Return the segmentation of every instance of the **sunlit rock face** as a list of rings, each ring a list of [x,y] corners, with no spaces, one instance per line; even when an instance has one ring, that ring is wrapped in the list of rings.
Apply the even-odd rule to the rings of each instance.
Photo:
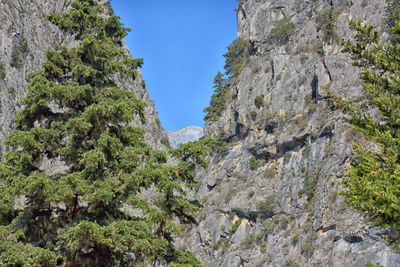
[[[335,14],[337,35],[348,39],[351,35],[346,18],[359,18],[375,25],[381,31],[384,26],[384,2],[379,0],[332,1],[254,0],[239,1],[238,11],[238,37],[248,40],[252,47],[249,59],[242,72],[232,83],[229,104],[219,120],[207,122],[204,129],[205,136],[214,136],[224,132],[229,143],[226,149],[215,153],[210,157],[210,165],[205,169],[198,169],[196,175],[201,186],[192,194],[204,207],[197,217],[198,226],[185,229],[185,237],[178,243],[195,253],[205,266],[364,266],[368,261],[385,266],[400,266],[400,258],[384,242],[385,236],[391,236],[391,231],[373,228],[346,204],[343,198],[337,194],[341,189],[337,182],[344,179],[345,169],[353,156],[352,142],[361,142],[366,144],[360,135],[344,122],[342,113],[334,108],[323,89],[328,88],[337,94],[356,100],[362,99],[362,84],[358,77],[359,70],[350,64],[349,55],[343,53],[340,41],[324,42],[324,34],[317,25],[316,17],[324,8],[333,7]],[[271,42],[269,37],[273,28],[273,21],[289,17],[296,29],[288,42],[280,44]],[[262,97],[263,105],[255,104],[256,97]]]
[[[182,144],[186,143],[190,141],[195,141],[199,139],[204,136],[203,128],[195,126],[190,126],[174,131],[167,131],[168,135],[170,144],[173,148],[177,148],[178,147]]]
[[[210,165],[205,169],[198,169],[195,174],[200,186],[190,195],[205,207],[197,214],[198,226],[183,229],[184,237],[176,242],[180,247],[194,252],[205,266],[364,266],[367,261],[385,266],[400,266],[400,257],[383,242],[394,234],[388,230],[373,228],[351,209],[337,193],[341,190],[336,182],[343,179],[346,167],[353,156],[352,142],[363,142],[362,138],[345,123],[341,112],[332,108],[322,88],[328,88],[340,95],[356,100],[363,97],[357,69],[349,63],[349,55],[343,54],[340,42],[322,42],[323,34],[316,24],[317,13],[330,6],[335,10],[337,35],[348,39],[351,33],[345,21],[347,17],[359,18],[375,25],[381,30],[384,24],[384,0],[333,0],[305,1],[283,0],[240,0],[238,10],[238,37],[249,40],[252,45],[249,61],[232,84],[229,104],[219,120],[206,123],[204,130],[206,136],[218,135],[224,131],[228,143],[226,149],[219,149],[210,156]],[[0,0],[0,61],[6,76],[0,79],[0,145],[14,127],[13,120],[18,109],[18,101],[25,95],[28,73],[40,69],[46,49],[53,49],[62,44],[69,46],[74,45],[73,37],[63,34],[44,18],[47,13],[65,11],[70,4],[71,0]],[[169,142],[167,135],[162,129],[140,74],[137,80],[116,79],[121,87],[132,91],[147,104],[145,113],[147,120],[143,125],[138,119],[136,124],[144,129],[146,140],[159,149]],[[284,17],[290,18],[296,29],[289,42],[277,45],[268,41],[273,22]],[[19,55],[21,64],[13,64],[12,51],[24,43],[26,47]],[[43,162],[42,168],[63,170],[64,165],[52,162]],[[187,130],[194,139],[201,136],[200,129]],[[263,98],[263,106],[256,107],[254,100],[258,96]],[[171,144],[178,147],[180,140]]]

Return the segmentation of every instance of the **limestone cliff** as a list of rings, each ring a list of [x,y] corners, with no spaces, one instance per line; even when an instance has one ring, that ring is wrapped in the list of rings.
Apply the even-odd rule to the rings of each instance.
[[[74,45],[74,40],[72,36],[65,35],[49,22],[45,18],[48,13],[61,12],[65,10],[69,7],[71,0],[35,0],[31,1],[25,0],[0,0],[0,108],[1,112],[0,121],[0,143],[2,144],[6,136],[10,133],[13,128],[13,120],[15,115],[19,108],[17,103],[25,94],[28,81],[28,74],[39,69],[44,58],[46,49],[56,49],[59,44],[70,46]],[[140,72],[137,80],[122,80],[117,78],[117,83],[127,90],[132,90],[138,98],[144,101],[147,105],[145,112],[147,121],[142,126],[139,119],[135,121],[146,131],[145,137],[148,142],[159,148],[168,143],[168,139],[161,127],[154,104],[145,87]],[[105,4],[109,1],[100,0]]]
[[[353,155],[352,142],[362,142],[362,138],[345,123],[341,112],[333,109],[322,88],[327,87],[339,95],[357,99],[362,98],[358,70],[349,63],[349,56],[342,53],[340,42],[325,42],[323,32],[317,24],[316,17],[329,7],[334,9],[337,35],[348,39],[351,35],[345,17],[357,17],[382,28],[384,24],[384,2],[376,0],[295,1],[291,0],[239,0],[238,15],[238,37],[249,41],[252,47],[248,62],[231,86],[231,98],[228,106],[219,121],[206,123],[205,134],[210,137],[224,131],[230,143],[225,151],[213,155],[208,169],[196,172],[201,185],[194,195],[205,207],[198,216],[199,225],[192,229],[186,229],[186,238],[180,242],[182,246],[189,246],[206,266],[362,266],[369,261],[386,266],[400,266],[400,256],[391,251],[384,241],[390,235],[390,231],[370,227],[366,221],[351,209],[337,193],[341,189],[336,182],[344,178],[345,168]],[[294,25],[294,32],[287,43],[273,43],[270,38],[274,22],[287,17]]]
[[[361,86],[356,69],[349,64],[348,55],[344,55],[338,42],[328,43],[323,40],[323,32],[317,27],[316,16],[329,5],[335,9],[337,35],[347,38],[350,34],[345,17],[358,17],[383,28],[384,3],[379,0],[301,0],[240,0],[238,8],[238,37],[248,40],[252,47],[248,62],[231,87],[231,100],[221,118],[215,122],[207,122],[204,130],[207,137],[224,132],[229,143],[225,149],[212,155],[208,169],[197,171],[196,175],[200,183],[197,191],[191,196],[200,200],[205,207],[198,215],[199,226],[184,229],[185,237],[177,242],[183,247],[188,248],[207,266],[363,266],[368,261],[386,266],[400,266],[400,256],[392,251],[384,242],[392,233],[388,230],[373,228],[351,209],[337,193],[341,190],[336,181],[342,179],[353,153],[351,143],[363,140],[343,120],[343,113],[332,108],[322,88],[328,87],[340,95],[356,99],[361,98]],[[29,73],[39,69],[46,49],[55,49],[59,44],[73,45],[73,37],[62,34],[44,18],[47,13],[60,12],[68,8],[71,0],[0,0],[0,7],[0,144],[12,129],[18,101],[24,96]],[[159,123],[153,104],[139,75],[135,81],[119,80],[119,84],[147,103],[145,130],[147,140],[158,148],[168,141]],[[285,17],[295,24],[295,32],[286,44],[272,43],[269,37],[275,21]],[[262,99],[262,105],[254,104],[257,97]]]

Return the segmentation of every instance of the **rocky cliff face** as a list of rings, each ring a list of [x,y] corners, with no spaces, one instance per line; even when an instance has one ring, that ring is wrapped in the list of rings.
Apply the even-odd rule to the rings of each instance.
[[[337,193],[341,189],[335,181],[343,179],[345,168],[353,154],[351,144],[362,139],[343,120],[343,114],[332,108],[321,87],[328,87],[340,95],[356,99],[361,97],[361,84],[357,75],[358,70],[349,64],[348,55],[342,55],[339,43],[329,44],[323,41],[323,34],[316,24],[316,15],[330,5],[334,8],[337,18],[337,35],[347,37],[351,36],[345,17],[358,17],[376,25],[383,25],[384,3],[378,0],[325,0],[315,1],[273,0],[245,0],[240,2],[238,10],[238,36],[251,42],[253,48],[248,62],[232,86],[230,103],[223,115],[217,122],[207,122],[205,129],[206,136],[212,136],[224,131],[229,142],[225,150],[213,155],[210,159],[211,163],[207,169],[196,171],[200,186],[193,196],[200,200],[204,208],[198,215],[199,226],[185,229],[185,238],[179,240],[180,245],[193,251],[206,266],[363,266],[368,261],[386,266],[400,266],[400,256],[391,251],[384,241],[391,237],[391,231],[373,228],[348,206]],[[26,91],[28,73],[39,69],[46,49],[55,48],[60,44],[73,45],[73,37],[64,35],[44,19],[46,13],[63,11],[68,8],[71,0],[0,0],[0,90],[1,111],[0,122],[0,144],[13,128],[13,119],[18,108],[17,104]],[[134,91],[137,96],[148,104],[146,111],[147,122],[143,126],[148,141],[159,148],[167,139],[159,124],[153,103],[139,78],[134,81],[118,81],[125,89]],[[295,32],[286,44],[273,44],[268,38],[274,21],[287,17],[295,24]],[[262,99],[262,106],[254,104],[257,97]]]
[[[230,142],[226,150],[212,156],[209,169],[197,171],[197,176],[201,184],[195,195],[205,207],[198,216],[199,225],[192,229],[186,229],[186,238],[180,241],[182,246],[190,248],[206,266],[363,266],[368,261],[386,266],[400,266],[400,256],[391,251],[384,241],[391,236],[391,231],[373,228],[361,217],[351,209],[337,193],[341,190],[336,181],[343,179],[345,168],[353,155],[352,142],[363,142],[362,138],[345,123],[341,112],[333,109],[322,88],[328,87],[339,95],[357,99],[362,98],[358,70],[349,64],[349,56],[341,53],[342,48],[338,42],[329,43],[324,40],[324,33],[317,25],[316,18],[326,7],[333,7],[335,16],[337,35],[346,38],[352,36],[344,18],[351,17],[359,18],[382,28],[384,16],[384,2],[376,0],[295,1],[291,0],[245,0],[239,1],[238,16],[238,37],[251,41],[253,49],[248,62],[239,76],[231,86],[231,101],[221,118],[216,122],[207,122],[205,128],[206,136],[213,136],[223,131]],[[272,43],[269,37],[275,20],[287,18],[295,24],[295,31],[288,43]]]
[[[74,45],[73,37],[66,35],[59,31],[57,27],[48,22],[45,17],[47,13],[61,12],[67,9],[72,1],[70,0],[36,0],[32,1],[20,0],[0,0],[0,108],[1,112],[0,121],[0,143],[2,144],[6,136],[10,133],[13,128],[13,120],[18,109],[18,102],[25,95],[28,82],[28,74],[39,69],[45,57],[45,51],[48,49],[54,49],[61,44],[69,46]],[[140,73],[139,78],[134,81],[117,79],[118,84],[127,90],[132,90],[138,98],[144,101],[147,105],[145,113],[147,121],[142,126],[139,119],[135,123],[146,131],[145,137],[147,141],[159,149],[168,143],[167,135],[163,132],[156,113],[153,102],[144,86],[143,80]],[[100,1],[105,3],[108,1],[102,0]]]

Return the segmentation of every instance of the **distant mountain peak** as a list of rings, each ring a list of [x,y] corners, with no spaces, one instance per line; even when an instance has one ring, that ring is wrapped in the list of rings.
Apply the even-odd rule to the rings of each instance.
[[[204,136],[203,128],[196,126],[189,126],[184,128],[183,128],[173,131],[167,131],[170,143],[173,148],[177,148],[178,147],[182,144],[192,141],[195,141],[199,139]]]

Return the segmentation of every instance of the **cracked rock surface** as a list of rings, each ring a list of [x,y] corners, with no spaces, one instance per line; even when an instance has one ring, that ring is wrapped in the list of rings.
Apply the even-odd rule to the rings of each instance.
[[[384,24],[384,3],[377,0],[330,1],[256,0],[239,1],[238,16],[238,37],[249,40],[253,48],[249,60],[231,87],[231,101],[219,120],[206,122],[204,131],[206,136],[214,136],[223,131],[230,142],[226,149],[209,157],[211,162],[207,169],[197,171],[197,178],[200,183],[198,190],[191,193],[205,206],[197,218],[199,223],[197,227],[183,229],[186,236],[177,243],[181,246],[189,249],[198,256],[205,266],[362,266],[369,261],[386,266],[400,266],[400,256],[392,251],[384,242],[385,237],[390,236],[390,231],[371,227],[360,215],[353,211],[337,193],[342,190],[337,182],[344,178],[345,168],[353,156],[352,142],[367,142],[344,121],[342,112],[334,109],[323,88],[328,88],[340,95],[356,100],[362,98],[362,86],[358,76],[359,70],[350,64],[348,55],[342,53],[340,42],[335,41],[330,44],[323,41],[323,32],[318,29],[316,19],[317,13],[328,7],[335,9],[337,35],[348,39],[351,35],[345,18],[350,17],[362,19],[377,26],[381,31]],[[273,44],[268,37],[274,21],[287,17],[293,22],[296,30],[286,44]],[[257,96],[263,97],[263,106],[258,108],[254,103]],[[257,163],[255,169],[249,162],[255,159]]]

